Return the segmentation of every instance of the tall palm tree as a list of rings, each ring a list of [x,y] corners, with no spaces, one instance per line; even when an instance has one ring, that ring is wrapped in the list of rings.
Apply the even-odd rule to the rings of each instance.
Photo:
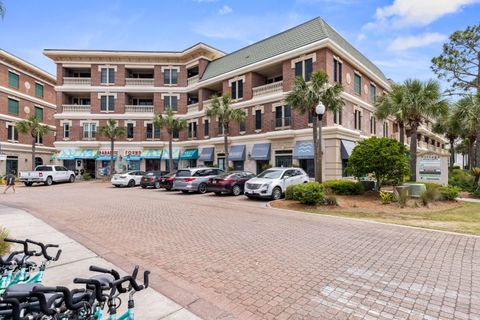
[[[155,114],[153,121],[154,127],[165,127],[169,136],[169,172],[173,173],[174,169],[173,156],[173,149],[172,145],[173,137],[174,132],[179,132],[183,130],[187,127],[187,121],[184,119],[176,118],[173,110],[171,106],[167,106],[164,114]]]
[[[50,128],[46,125],[41,124],[40,120],[37,116],[33,116],[29,118],[21,121],[16,124],[18,131],[23,134],[29,134],[31,138],[32,160],[32,170],[35,170],[36,146],[37,139],[39,136],[43,136],[49,132]]]
[[[114,151],[114,144],[117,138],[122,138],[126,133],[126,129],[119,127],[117,121],[113,119],[108,119],[106,125],[99,128],[99,134],[109,139],[110,141],[110,176],[114,173],[115,164]]]
[[[450,150],[450,166],[453,166],[455,161],[455,155],[456,151],[455,148],[455,144],[456,140],[460,137],[462,129],[462,119],[455,115],[456,108],[449,105],[447,114],[437,120],[433,126],[433,132],[444,135],[449,140]]]
[[[225,164],[226,162],[225,171],[227,172],[229,171],[228,166],[229,168],[228,138],[230,127],[230,123],[235,122],[240,123],[245,121],[246,115],[245,111],[241,109],[233,109],[231,106],[231,96],[228,92],[221,97],[213,96],[211,104],[206,110],[206,116],[212,119],[218,118],[219,126],[222,126],[223,130],[224,143],[225,157]]]
[[[460,135],[468,144],[468,168],[470,169],[475,166],[479,166],[480,164],[475,162],[475,155],[474,148],[476,140],[477,133],[477,129],[480,122],[480,99],[473,95],[468,95],[457,101],[454,112],[453,117],[457,119],[460,123],[461,130]]]
[[[415,79],[409,79],[404,82],[404,97],[407,108],[406,109],[406,115],[407,125],[411,128],[410,138],[411,136],[410,147],[410,157],[411,181],[416,181],[417,155],[417,134],[418,128],[427,118],[437,119],[442,117],[448,112],[448,103],[442,99],[439,82],[433,80],[429,80],[425,82]]]
[[[315,161],[315,179],[318,183],[322,181],[322,158],[321,141],[318,141],[318,123],[315,108],[321,101],[326,109],[335,112],[341,110],[344,105],[344,102],[340,95],[344,89],[340,84],[329,85],[328,80],[328,74],[323,70],[313,73],[309,82],[307,82],[301,77],[296,77],[292,90],[286,98],[286,102],[296,110],[303,114],[311,114],[313,119],[313,134]]]
[[[383,96],[379,97],[376,104],[376,116],[380,119],[386,119],[390,116],[394,116],[399,127],[399,137],[400,143],[405,144],[405,124],[407,121],[407,106],[405,102],[404,93],[404,86],[396,84],[393,84],[390,92]]]

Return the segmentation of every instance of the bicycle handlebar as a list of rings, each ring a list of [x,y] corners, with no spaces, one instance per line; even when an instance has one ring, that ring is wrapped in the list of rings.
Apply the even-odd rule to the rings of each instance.
[[[88,284],[93,285],[95,289],[94,288],[95,297],[97,301],[102,302],[106,301],[106,297],[103,295],[102,290],[102,285],[99,280],[91,279],[75,278],[73,281],[74,283],[79,284]]]
[[[0,298],[0,302],[9,305],[11,305],[11,318],[14,319],[26,319],[21,317],[20,316],[21,310],[20,303],[17,299],[11,298]]]
[[[47,249],[50,248],[57,248],[60,246],[53,244],[46,244],[46,245],[40,242],[37,242],[30,239],[26,239],[25,241],[26,243],[30,243],[39,246],[41,249],[41,253],[36,256],[43,255],[46,260],[49,261],[57,261],[59,258],[62,252],[62,249],[58,250],[54,258],[47,253]]]
[[[39,298],[40,305],[42,312],[48,315],[54,315],[57,310],[49,308],[47,304],[46,299],[43,294],[46,293],[50,293],[54,292],[61,293],[63,296],[66,308],[74,311],[79,309],[84,306],[84,301],[80,301],[74,304],[72,294],[68,288],[62,286],[50,287],[40,287],[34,287],[32,291],[35,297]]]
[[[133,288],[136,291],[140,291],[149,287],[149,278],[150,270],[149,272],[148,270],[144,272],[144,283],[140,286],[135,279],[130,275],[117,280],[112,283],[112,287],[120,285],[125,282],[129,282],[129,288]]]
[[[15,243],[23,245],[23,253],[27,256],[32,256],[36,255],[36,252],[34,251],[29,251],[28,248],[28,244],[26,240],[20,240],[8,238],[4,238],[5,243],[6,242]],[[15,253],[18,254],[22,252],[20,252]]]
[[[103,273],[112,275],[113,276],[115,281],[120,279],[121,278],[119,273],[116,270],[112,269],[108,269],[91,265],[89,268],[90,271]],[[117,289],[119,293],[124,293],[128,291],[122,287],[123,286],[119,285],[118,284]]]

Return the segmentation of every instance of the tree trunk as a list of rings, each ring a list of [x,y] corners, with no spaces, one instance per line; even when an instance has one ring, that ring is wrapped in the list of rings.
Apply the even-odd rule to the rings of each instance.
[[[229,128],[228,124],[223,124],[224,132],[223,131],[224,141],[225,159],[225,172],[229,172],[229,161],[228,142],[228,132]]]
[[[472,169],[473,165],[474,151],[474,147],[475,141],[473,139],[469,139],[468,150],[468,169]]]
[[[112,176],[114,173],[115,164],[114,157],[114,138],[111,138],[110,155],[110,175],[108,176]]]
[[[399,122],[399,140],[402,145],[404,145],[405,141],[405,126],[403,122]]]
[[[315,181],[320,183],[321,179],[321,175],[320,168],[318,164],[319,163],[318,158],[319,158],[318,149],[318,122],[317,115],[312,113],[312,129],[314,149],[314,167]]]
[[[31,163],[32,171],[36,170],[35,169],[35,162],[36,146],[36,137],[33,137],[32,140],[32,165]]]
[[[411,136],[410,147],[410,164],[411,176],[410,181],[415,182],[416,182],[417,176],[416,172],[417,164],[417,124],[412,124],[411,127],[411,131],[410,138]]]
[[[172,145],[173,137],[173,131],[169,133],[169,173],[172,174],[173,174],[174,170],[173,151],[173,147]]]
[[[455,145],[454,147],[455,139],[453,138],[449,138],[450,150],[450,167],[453,167],[455,162]]]

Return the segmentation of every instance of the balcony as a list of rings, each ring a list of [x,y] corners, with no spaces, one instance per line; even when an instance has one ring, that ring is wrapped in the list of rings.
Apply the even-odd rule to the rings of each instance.
[[[194,75],[196,76],[189,77],[187,80],[187,85],[191,85],[197,83],[199,80],[199,75]]]
[[[63,80],[63,84],[66,85],[82,86],[91,84],[91,78],[79,77],[64,77]]]
[[[91,105],[63,105],[63,113],[90,113],[91,111]]]
[[[252,89],[253,93],[253,97],[258,96],[275,93],[284,91],[283,90],[283,81],[277,81],[279,82],[275,82],[268,84],[256,87]]]
[[[153,113],[154,111],[154,106],[152,105],[125,105],[125,112],[132,113]]]
[[[197,112],[199,109],[199,103],[195,103],[187,105],[188,110],[186,111],[189,113]]]
[[[152,78],[126,78],[126,85],[129,86],[144,86],[153,87],[154,85],[154,79]]]

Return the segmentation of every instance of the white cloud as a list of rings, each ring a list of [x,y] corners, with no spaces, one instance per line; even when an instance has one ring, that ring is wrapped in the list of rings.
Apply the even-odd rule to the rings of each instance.
[[[429,24],[445,15],[454,13],[463,9],[463,7],[480,2],[480,0],[436,0],[432,1],[428,0],[394,0],[392,4],[381,8],[377,8],[375,16],[375,21],[369,23],[364,26],[365,29],[374,29],[380,27],[392,26],[398,28],[413,26],[424,26]]]
[[[223,7],[219,9],[219,14],[222,15],[228,14],[232,12],[233,12],[233,10],[230,6],[226,5],[223,6]]]
[[[356,38],[358,42],[359,41],[363,41],[362,40],[366,39],[366,35],[363,33],[359,33],[361,34],[358,34]]]
[[[415,48],[424,47],[436,43],[444,41],[447,39],[447,36],[439,33],[433,32],[435,33],[425,33],[420,35],[414,36],[401,36],[394,39],[389,46],[387,50],[394,51],[403,51],[408,49]]]

